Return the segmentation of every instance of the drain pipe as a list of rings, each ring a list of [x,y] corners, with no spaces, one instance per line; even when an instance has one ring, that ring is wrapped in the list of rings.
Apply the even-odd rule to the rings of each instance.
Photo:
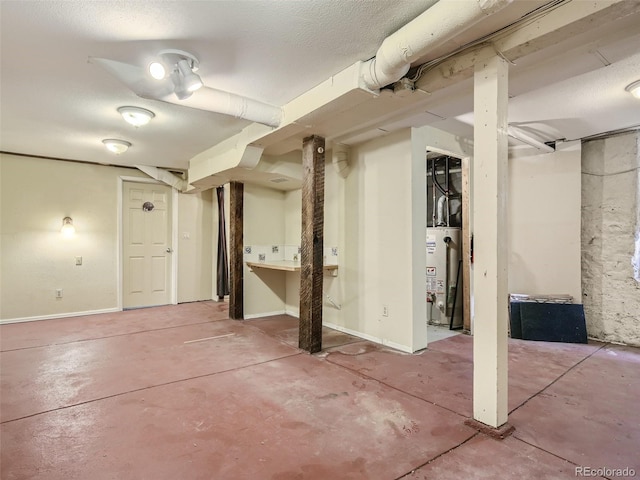
[[[385,39],[377,52],[375,57],[363,64],[361,71],[361,78],[368,89],[377,90],[385,86],[396,82],[406,75],[412,62],[423,56],[431,50],[443,44],[481,20],[497,12],[510,4],[513,0],[441,0],[403,27]]]

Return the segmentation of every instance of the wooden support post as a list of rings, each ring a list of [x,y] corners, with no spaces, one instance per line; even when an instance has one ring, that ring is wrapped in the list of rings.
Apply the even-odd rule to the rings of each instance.
[[[303,139],[303,150],[302,163],[303,169],[302,192],[302,224],[301,255],[300,295],[299,347],[311,353],[316,353],[322,349],[322,314],[323,292],[323,237],[324,215],[325,151],[325,139],[318,136],[312,136]]]
[[[231,319],[240,320],[244,319],[243,300],[243,191],[243,184],[239,182],[230,182],[230,226],[229,267],[230,283],[229,306],[229,316]]]
[[[507,327],[508,313],[506,212],[508,163],[507,138],[508,63],[490,48],[486,48],[475,67],[474,84],[473,230],[474,240],[474,280],[473,359],[474,363],[473,384],[473,418],[493,428],[498,428],[508,421],[508,377],[507,373],[508,335]]]

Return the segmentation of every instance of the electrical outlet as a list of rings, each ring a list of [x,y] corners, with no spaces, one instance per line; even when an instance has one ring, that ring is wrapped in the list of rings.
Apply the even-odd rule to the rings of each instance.
[[[55,292],[55,297],[58,298],[62,298],[63,296],[63,289],[56,289]]]
[[[382,308],[382,316],[384,317],[388,317],[389,315],[389,309],[388,305],[383,305]]]

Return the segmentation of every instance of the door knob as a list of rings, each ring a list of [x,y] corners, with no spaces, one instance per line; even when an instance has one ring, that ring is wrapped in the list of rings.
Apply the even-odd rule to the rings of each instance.
[[[172,253],[173,251],[174,250],[170,247],[167,247],[166,252],[168,253]]]

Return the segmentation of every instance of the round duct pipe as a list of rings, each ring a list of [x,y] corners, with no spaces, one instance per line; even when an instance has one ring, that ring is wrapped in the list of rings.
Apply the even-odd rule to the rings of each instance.
[[[361,77],[366,87],[372,90],[376,90],[399,80],[408,72],[411,63],[428,53],[432,49],[441,45],[450,40],[479,21],[497,12],[510,4],[513,0],[440,0],[419,16],[397,31],[386,38],[378,50],[375,57],[362,64]]]

